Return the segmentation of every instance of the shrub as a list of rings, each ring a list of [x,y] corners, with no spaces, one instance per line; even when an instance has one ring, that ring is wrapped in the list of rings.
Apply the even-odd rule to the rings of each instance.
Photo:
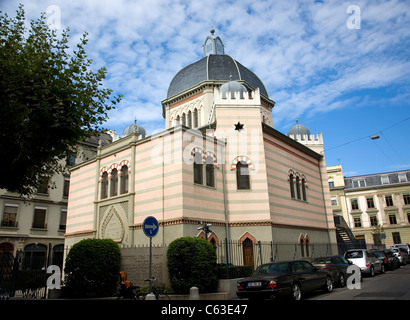
[[[215,250],[211,244],[202,238],[183,237],[173,241],[169,246],[167,253],[168,263],[168,269],[172,288],[175,293],[187,294],[192,286],[198,287],[200,293],[215,292],[217,287],[217,276],[216,263],[217,259]]]
[[[81,297],[97,297],[112,296],[115,292],[119,281],[119,277],[121,257],[121,253],[117,244],[112,239],[85,239],[74,245],[69,252],[66,259],[65,272],[65,284],[63,292],[65,296],[78,298]]]

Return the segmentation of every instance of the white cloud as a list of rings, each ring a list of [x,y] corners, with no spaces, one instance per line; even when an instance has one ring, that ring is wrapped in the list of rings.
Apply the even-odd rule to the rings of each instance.
[[[202,58],[202,45],[212,25],[225,44],[227,53],[255,72],[266,86],[271,98],[277,102],[274,112],[275,125],[303,115],[343,108],[346,101],[354,101],[357,90],[384,87],[392,84],[399,85],[409,80],[408,69],[410,7],[406,1],[393,0],[389,1],[362,0],[355,3],[360,7],[362,18],[361,30],[349,30],[346,25],[348,3],[336,1],[311,2],[305,1],[222,1],[169,1],[165,0],[111,1],[25,1],[21,0],[2,3],[3,9],[13,15],[20,1],[24,2],[27,17],[35,18],[50,5],[57,5],[61,7],[62,28],[70,26],[73,45],[77,42],[83,31],[89,31],[88,56],[93,59],[96,67],[107,66],[108,75],[105,85],[124,95],[123,101],[112,114],[108,124],[124,128],[136,116],[148,126],[155,128],[163,120],[161,102],[166,97],[168,86],[173,77],[181,68]]]

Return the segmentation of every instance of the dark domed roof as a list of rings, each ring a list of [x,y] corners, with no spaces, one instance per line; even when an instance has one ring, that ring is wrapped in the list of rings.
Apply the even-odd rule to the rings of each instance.
[[[247,93],[247,90],[245,86],[240,83],[236,81],[230,81],[226,83],[224,83],[220,88],[220,92],[222,93],[222,97],[224,100],[227,96],[227,93],[231,93],[231,98],[235,98],[235,93],[239,92],[240,94],[240,98],[243,99],[244,97],[244,93]]]
[[[195,86],[204,81],[222,81],[237,80],[244,81],[252,87],[260,89],[260,93],[267,97],[268,95],[266,88],[262,82],[252,71],[245,67],[228,55],[224,54],[210,54],[202,59],[184,68],[177,73],[171,82],[167,94],[167,99]]]
[[[292,135],[296,136],[297,135],[309,135],[310,137],[310,131],[306,126],[302,125],[297,122],[297,124],[291,127],[289,131],[288,132],[288,136]]]
[[[142,138],[145,138],[146,134],[146,133],[145,129],[141,126],[135,123],[133,124],[128,126],[124,129],[122,137],[125,137],[131,134],[135,131],[138,135],[142,135]]]

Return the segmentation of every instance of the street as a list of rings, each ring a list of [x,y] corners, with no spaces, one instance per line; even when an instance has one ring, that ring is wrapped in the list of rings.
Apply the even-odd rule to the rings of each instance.
[[[341,288],[336,287],[330,294],[314,293],[304,298],[307,300],[410,300],[410,265],[407,265],[393,271],[388,271],[384,274],[378,274],[374,277],[365,277],[361,283],[361,289],[348,289],[347,287]]]

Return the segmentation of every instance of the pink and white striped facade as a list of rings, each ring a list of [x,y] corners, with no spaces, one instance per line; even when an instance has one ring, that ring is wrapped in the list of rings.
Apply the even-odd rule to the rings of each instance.
[[[272,127],[272,113],[273,101],[261,96],[257,88],[240,100],[239,96],[223,98],[219,91],[219,84],[210,83],[178,97],[163,101],[166,130],[140,140],[137,134],[131,134],[99,149],[96,158],[79,165],[72,170],[66,232],[66,245],[71,245],[84,238],[112,238],[120,244],[129,246],[149,243],[149,239],[143,234],[142,223],[147,216],[154,216],[159,222],[160,230],[153,240],[153,244],[168,244],[175,239],[184,236],[203,237],[203,231],[198,231],[199,223],[210,223],[212,232],[207,239],[216,243],[225,239],[233,240],[270,241],[277,243],[300,243],[301,239],[309,239],[310,243],[336,243],[322,140],[312,140],[312,149],[307,141],[303,144],[279,132]],[[176,114],[193,107],[198,111],[198,127],[190,128],[175,122]],[[249,188],[238,189],[238,162],[247,166]],[[194,182],[194,155],[199,154],[202,162],[203,183]],[[108,174],[108,191],[113,184],[117,191],[103,199],[101,193],[104,171]],[[211,166],[213,170],[213,182],[207,185],[206,178]],[[127,191],[122,193],[121,182],[127,176]],[[114,169],[117,173],[118,182],[112,182]],[[243,130],[234,130],[237,123],[243,124]]]

